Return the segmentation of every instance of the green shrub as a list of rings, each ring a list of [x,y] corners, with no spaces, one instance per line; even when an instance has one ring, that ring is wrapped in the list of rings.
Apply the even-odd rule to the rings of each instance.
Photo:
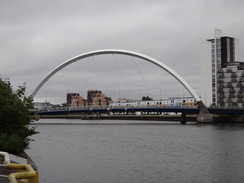
[[[14,92],[12,88],[9,80],[5,79],[5,80],[0,78],[0,151],[5,151],[17,154],[27,148],[31,140],[33,140],[28,137],[37,133],[33,127],[32,128],[28,126],[32,120],[34,120],[32,97],[26,97],[25,94],[26,86],[21,86]]]
[[[5,151],[9,153],[16,154],[18,154],[24,150],[22,149],[26,149],[28,145],[28,142],[24,139],[18,135],[16,134],[10,134],[10,135],[3,133],[4,134],[0,134],[0,143],[1,151]]]

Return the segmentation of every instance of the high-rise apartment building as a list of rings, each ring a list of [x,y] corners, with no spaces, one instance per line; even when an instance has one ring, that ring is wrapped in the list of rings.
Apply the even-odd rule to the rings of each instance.
[[[224,36],[222,36],[222,31],[215,29],[215,36],[213,39],[209,39],[205,42],[201,44],[201,64],[202,72],[202,94],[201,92],[202,100],[206,106],[214,105],[227,107],[234,106],[243,106],[243,97],[244,75],[244,63],[239,61],[239,40],[235,38]]]

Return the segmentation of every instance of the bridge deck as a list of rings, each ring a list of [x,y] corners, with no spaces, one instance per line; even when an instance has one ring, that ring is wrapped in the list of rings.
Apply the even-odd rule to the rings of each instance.
[[[72,109],[53,110],[47,111],[37,111],[35,112],[41,115],[62,115],[76,113],[88,113],[95,112],[102,113],[115,112],[113,113],[122,112],[126,113],[133,112],[170,112],[177,113],[194,114],[198,114],[200,110],[199,108],[191,108],[173,107],[131,107],[127,108],[94,108]],[[225,114],[236,115],[240,115],[244,114],[244,110],[242,109],[230,109],[212,108],[208,108],[209,112],[213,114]]]

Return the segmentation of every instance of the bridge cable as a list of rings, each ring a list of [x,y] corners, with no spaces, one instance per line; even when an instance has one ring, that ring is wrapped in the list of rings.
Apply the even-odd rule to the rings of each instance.
[[[57,87],[58,90],[53,98],[54,100],[59,98],[57,97],[60,95],[62,87],[63,89],[66,81],[67,84],[67,81],[64,75],[62,70],[60,70],[61,72],[61,75],[64,79],[61,80],[63,81],[60,86],[59,84],[59,87]],[[46,96],[47,94],[48,90],[47,92],[46,90]],[[47,99],[47,96],[46,97]]]
[[[61,69],[61,73],[64,79],[63,82],[64,80],[63,85],[67,87],[64,88],[69,88],[69,85],[67,80],[63,72],[63,69]],[[59,89],[56,95],[56,97],[58,97],[60,93],[61,89]],[[60,88],[61,88],[61,87],[60,86]]]
[[[70,105],[72,106],[76,105],[74,104],[75,102],[77,106],[78,109],[79,107],[78,103],[76,103],[76,101],[76,99],[79,94],[81,90],[81,88],[83,84],[82,82],[79,86],[79,88],[77,92],[75,92],[75,101],[72,101],[74,102]],[[77,65],[77,60],[74,62],[76,63],[76,67],[78,70],[80,74],[81,74],[80,68],[78,64]],[[83,78],[83,83],[85,81]],[[83,75],[80,76],[84,77],[83,76]],[[69,107],[68,109],[70,109]]]
[[[96,100],[98,96],[98,92],[97,91],[95,98],[92,103],[92,107],[94,107],[95,103]],[[93,61],[94,62],[96,67],[98,68],[93,56],[91,56]],[[91,96],[91,98],[92,98],[92,97]]]
[[[78,109],[78,104],[76,103],[76,100],[72,101],[71,105],[74,106],[76,104]],[[67,104],[67,94],[68,94],[68,89],[66,93],[66,104]],[[78,95],[78,93],[75,93],[75,100]],[[74,73],[74,65],[72,64],[72,68]],[[73,92],[71,92],[72,94]],[[67,107],[69,107],[67,106]],[[68,109],[69,109],[69,108]]]
[[[146,81],[145,80],[145,79],[142,74],[133,56],[131,56],[134,63],[143,81],[144,85],[145,85],[147,90],[148,90],[150,96],[152,96],[151,92],[148,86]]]
[[[80,92],[82,87],[83,87],[84,84],[87,91],[88,89],[89,88],[85,78],[84,75],[83,71],[82,73],[81,70],[81,69],[78,63],[76,62],[79,60],[75,61],[77,67],[76,67],[78,70],[81,76],[83,83],[82,81],[80,85],[77,93],[79,93]],[[89,64],[88,71],[90,70],[90,66]]]
[[[114,62],[115,62],[121,76],[126,87],[130,94],[132,94],[131,90],[130,90],[124,77],[121,71],[116,59],[114,55],[116,54],[112,54],[112,56],[114,60]],[[122,86],[121,85],[121,87],[122,87]],[[119,89],[119,91],[120,91],[120,90]]]
[[[107,91],[108,91],[108,88],[106,84],[105,85],[105,80],[103,74],[102,75],[101,71],[99,71],[99,69],[98,65],[95,60],[94,57],[95,56],[91,56],[94,63],[99,72],[99,73],[100,77],[102,80]],[[98,93],[97,93],[92,105],[93,106],[94,105],[96,100],[98,96]]]
[[[82,84],[81,82],[78,92],[80,92],[83,85],[84,83],[86,90],[86,94],[89,90],[89,87],[86,79],[83,72],[82,72],[80,67],[78,63],[77,64],[78,59],[76,62],[77,68],[82,78],[83,82]],[[90,71],[92,66],[91,65],[90,63],[88,69],[86,69],[89,73]]]
[[[38,92],[35,97],[36,100],[39,96],[39,98],[43,98],[43,96],[42,92],[43,90],[45,97],[44,95],[45,99],[45,103],[47,104],[47,102],[48,94],[47,96],[48,91],[48,87],[47,87],[50,83],[48,79],[45,86],[45,87],[42,88],[41,92]],[[41,99],[38,100],[42,102],[43,99],[39,100]]]

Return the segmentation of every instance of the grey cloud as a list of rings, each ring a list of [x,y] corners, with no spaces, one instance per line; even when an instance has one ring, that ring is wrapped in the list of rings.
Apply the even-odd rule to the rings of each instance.
[[[244,37],[243,32],[244,26],[240,19],[244,14],[242,8],[244,4],[243,0],[229,1],[225,0],[207,1],[203,0],[197,1],[192,0],[180,1],[163,1],[159,0],[147,1],[122,1],[102,0],[80,1],[76,0],[66,1],[17,1],[0,1],[0,20],[1,24],[0,35],[1,44],[0,57],[1,64],[0,67],[2,77],[9,77],[15,87],[27,81],[28,94],[30,94],[41,80],[53,69],[68,59],[75,56],[86,52],[100,49],[113,48],[125,49],[140,52],[155,58],[165,63],[178,73],[200,94],[200,43],[213,36],[214,29],[218,28],[223,30],[225,35],[233,36],[240,39],[240,57],[243,61],[244,56],[243,47]],[[152,80],[147,73],[154,72],[152,68],[147,72],[148,66],[141,63],[145,76],[148,80]],[[120,88],[114,81],[122,79],[114,75],[109,77],[115,88]],[[127,69],[125,73],[133,80],[139,76]],[[97,72],[95,69],[87,73],[87,69],[82,72],[87,76],[91,76]],[[156,83],[151,82],[151,87],[155,86],[155,90],[160,90]],[[182,86],[171,86],[176,90]],[[59,83],[58,78],[53,88]],[[73,73],[70,79],[77,76]],[[119,62],[122,68],[124,64]],[[168,85],[173,81],[169,80]],[[119,71],[114,68],[114,72]],[[90,80],[90,85],[94,82]],[[97,85],[97,87],[104,88]],[[160,93],[156,91],[153,93]]]

